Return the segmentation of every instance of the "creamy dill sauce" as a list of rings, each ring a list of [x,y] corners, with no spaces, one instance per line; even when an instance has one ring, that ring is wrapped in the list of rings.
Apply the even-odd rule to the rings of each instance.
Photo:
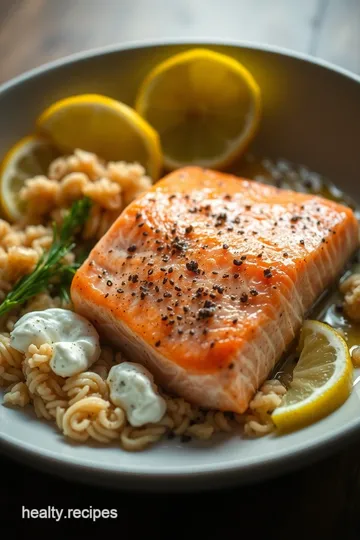
[[[124,362],[112,367],[108,375],[107,381],[110,389],[110,396],[113,403],[123,408],[125,411],[130,424],[137,427],[145,425],[149,423],[158,423],[164,415],[167,407],[165,400],[159,395],[158,390],[154,382],[152,374],[143,366],[139,364],[131,362]]]
[[[56,308],[51,308],[46,310],[31,312],[24,315],[16,322],[11,334],[11,347],[25,354],[32,343],[38,347],[44,344],[50,344],[52,348],[52,355],[50,361],[50,367],[56,374],[62,377],[68,377],[82,372],[89,368],[99,358],[100,352],[99,336],[93,325],[81,316],[69,310]]]
[[[339,189],[327,179],[303,166],[296,165],[284,159],[274,161],[269,159],[258,159],[248,153],[243,160],[232,168],[231,173],[284,189],[290,189],[294,191],[316,195],[335,201],[350,207],[360,222],[360,206],[347,195]],[[360,324],[350,320],[345,316],[341,309],[343,298],[338,289],[338,282],[326,291],[307,315],[307,317],[327,323],[336,329],[341,331],[346,342],[351,352],[354,347],[360,345]],[[278,378],[287,386],[291,380],[292,372],[297,362],[296,343],[278,363],[273,371],[272,376]],[[340,280],[354,273],[360,272],[360,265],[358,260],[348,262],[343,276],[339,276]],[[359,259],[357,254],[353,259]]]

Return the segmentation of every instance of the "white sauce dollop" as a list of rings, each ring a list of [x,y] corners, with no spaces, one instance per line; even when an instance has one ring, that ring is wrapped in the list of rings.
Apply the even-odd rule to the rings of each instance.
[[[67,377],[77,374],[89,368],[99,357],[101,352],[98,333],[92,324],[81,316],[69,310],[53,308],[42,311],[37,311],[26,314],[17,321],[11,334],[11,346],[18,351],[26,353],[30,345],[34,344],[38,347],[46,343],[52,345],[53,351],[50,366],[57,375]]]
[[[129,423],[133,426],[141,426],[150,423],[155,423],[161,420],[166,411],[166,402],[159,394],[152,375],[146,368],[139,364],[130,362],[124,362],[112,367],[108,375],[107,381],[110,388],[110,398],[113,403],[123,408],[126,412]]]

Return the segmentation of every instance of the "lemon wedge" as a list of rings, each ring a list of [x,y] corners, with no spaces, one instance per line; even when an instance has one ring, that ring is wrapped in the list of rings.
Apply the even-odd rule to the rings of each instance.
[[[159,137],[152,127],[133,109],[118,101],[105,96],[94,94],[85,94],[66,98],[55,103],[43,112],[37,121],[38,132],[49,137],[58,148],[64,152],[70,152],[77,148],[94,153],[106,160],[113,161],[124,160],[130,162],[138,162],[144,166],[147,172],[154,180],[158,179],[162,163],[162,156]]]
[[[193,49],[171,57],[154,68],[146,78],[141,86],[137,96],[135,108],[159,133],[164,155],[164,164],[169,170],[188,165],[197,165],[210,168],[222,168],[228,165],[243,152],[253,138],[259,123],[261,103],[259,87],[250,73],[244,66],[231,57],[205,49]]]
[[[0,199],[1,213],[8,221],[16,221],[21,218],[23,211],[23,206],[18,194],[26,179],[41,174],[46,174],[50,163],[60,154],[46,138],[32,135],[22,139],[11,148],[7,153],[0,167]]]
[[[342,405],[351,393],[353,369],[349,352],[347,345],[339,333],[326,324],[317,321],[307,320],[303,326],[299,345],[301,352],[300,357],[293,373],[293,379],[289,389],[282,400],[278,408],[273,411],[272,418],[279,431],[290,431],[310,424],[328,415]]]

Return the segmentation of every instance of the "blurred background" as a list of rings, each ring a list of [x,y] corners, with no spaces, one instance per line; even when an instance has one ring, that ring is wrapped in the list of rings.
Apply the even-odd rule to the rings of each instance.
[[[90,48],[136,40],[194,37],[219,38],[231,40],[247,40],[285,47],[330,61],[354,72],[360,73],[360,0],[0,0],[0,83],[24,71],[54,59]]]

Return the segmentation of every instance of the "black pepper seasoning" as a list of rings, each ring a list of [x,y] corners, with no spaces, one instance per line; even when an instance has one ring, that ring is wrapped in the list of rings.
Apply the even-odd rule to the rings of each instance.
[[[272,273],[270,269],[265,269],[263,273],[265,274],[263,275],[267,278],[271,278],[272,277]]]
[[[192,260],[191,261],[186,263],[186,267],[189,271],[196,272],[198,271],[198,263],[196,261]]]

